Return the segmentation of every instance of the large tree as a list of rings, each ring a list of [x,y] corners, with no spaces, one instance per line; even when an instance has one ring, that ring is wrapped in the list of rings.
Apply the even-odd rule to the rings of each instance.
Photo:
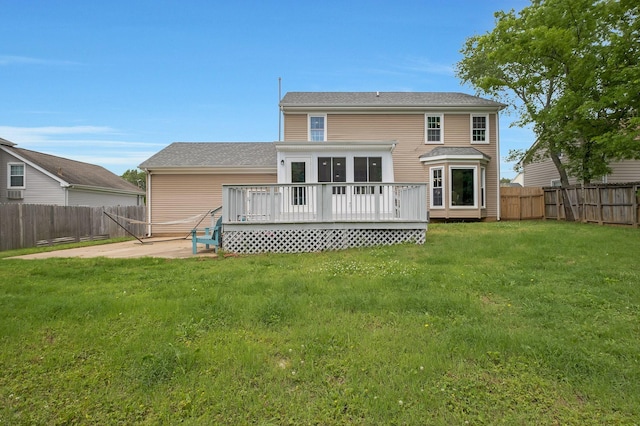
[[[611,160],[640,157],[639,122],[640,83],[639,51],[640,30],[638,25],[639,7],[637,0],[532,0],[531,5],[518,12],[496,12],[496,27],[490,32],[468,38],[462,50],[464,57],[457,65],[457,73],[463,82],[469,83],[481,93],[511,105],[519,115],[518,125],[532,125],[536,135],[536,143],[525,153],[523,163],[535,161],[544,156],[551,158],[560,175],[562,186],[568,186],[568,176],[573,176],[585,182],[608,173]],[[567,218],[574,216],[567,210]]]

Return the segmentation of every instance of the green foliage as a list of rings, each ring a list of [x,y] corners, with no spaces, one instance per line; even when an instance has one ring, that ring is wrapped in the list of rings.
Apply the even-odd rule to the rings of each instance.
[[[139,169],[127,169],[121,177],[136,186],[137,186],[143,190],[147,189],[146,188],[146,173]]]
[[[563,156],[564,162],[554,161],[564,184],[568,182],[566,173],[587,182],[608,172],[611,160],[640,157],[640,122],[638,118],[640,107],[640,49],[637,42],[640,36],[640,5],[630,0],[609,0],[598,2],[590,0],[533,0],[531,5],[518,12],[496,12],[496,27],[489,33],[470,37],[462,50],[464,57],[457,67],[458,76],[481,92],[510,103],[520,114],[519,124],[533,124],[538,140],[523,159],[525,163],[535,161],[541,153],[556,160]]]
[[[84,259],[0,260],[0,424],[434,424],[633,424],[640,415],[640,286],[640,269],[636,262],[639,230],[552,222],[431,224],[426,243],[298,255],[263,255],[215,259]]]

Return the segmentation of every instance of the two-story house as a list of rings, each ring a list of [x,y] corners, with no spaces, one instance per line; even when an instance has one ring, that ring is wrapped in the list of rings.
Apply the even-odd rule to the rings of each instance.
[[[386,227],[399,226],[398,221],[422,223],[427,211],[434,219],[497,219],[499,212],[499,112],[505,105],[460,93],[359,92],[289,92],[280,102],[284,128],[284,140],[276,142],[222,143],[173,143],[138,166],[147,172],[149,235],[186,233],[193,225],[193,218],[225,203],[223,185],[239,187],[228,189],[225,222],[231,230],[235,222],[267,221],[279,216],[279,223],[296,222],[299,228],[311,217],[349,228],[386,221]],[[247,205],[236,206],[239,199],[249,200]],[[241,198],[229,193],[240,190]]]
[[[461,93],[422,92],[291,92],[285,95],[280,104],[284,119],[284,142],[276,143],[278,162],[284,161],[285,168],[278,168],[278,182],[294,182],[302,169],[308,182],[340,181],[345,182],[428,182],[428,207],[431,219],[497,219],[499,215],[499,112],[505,105],[492,101]]]

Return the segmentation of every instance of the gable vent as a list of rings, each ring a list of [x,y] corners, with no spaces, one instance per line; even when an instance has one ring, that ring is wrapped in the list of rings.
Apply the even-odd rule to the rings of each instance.
[[[24,198],[23,194],[23,190],[8,190],[7,193],[7,198],[10,199],[22,199]]]

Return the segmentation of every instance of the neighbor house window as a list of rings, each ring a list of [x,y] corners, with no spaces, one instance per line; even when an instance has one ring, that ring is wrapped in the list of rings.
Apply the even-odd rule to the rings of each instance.
[[[326,115],[309,115],[309,141],[326,141]]]
[[[382,157],[354,157],[354,182],[382,182]],[[371,194],[375,192],[375,187],[360,186],[356,186],[354,190],[356,194]]]
[[[450,185],[451,207],[477,207],[476,198],[476,167],[451,167],[450,172]]]
[[[431,207],[437,208],[441,208],[444,206],[443,193],[444,188],[443,185],[443,167],[437,168],[431,168]]]
[[[442,126],[442,115],[426,115],[426,143],[443,143]]]
[[[318,157],[318,182],[322,183],[325,182],[346,182],[346,157]],[[333,194],[346,194],[346,186],[333,186]]]
[[[24,163],[8,163],[8,170],[9,176],[8,178],[9,188],[25,188],[25,167]]]
[[[472,134],[471,143],[489,143],[488,132],[488,115],[471,115],[471,136]]]

